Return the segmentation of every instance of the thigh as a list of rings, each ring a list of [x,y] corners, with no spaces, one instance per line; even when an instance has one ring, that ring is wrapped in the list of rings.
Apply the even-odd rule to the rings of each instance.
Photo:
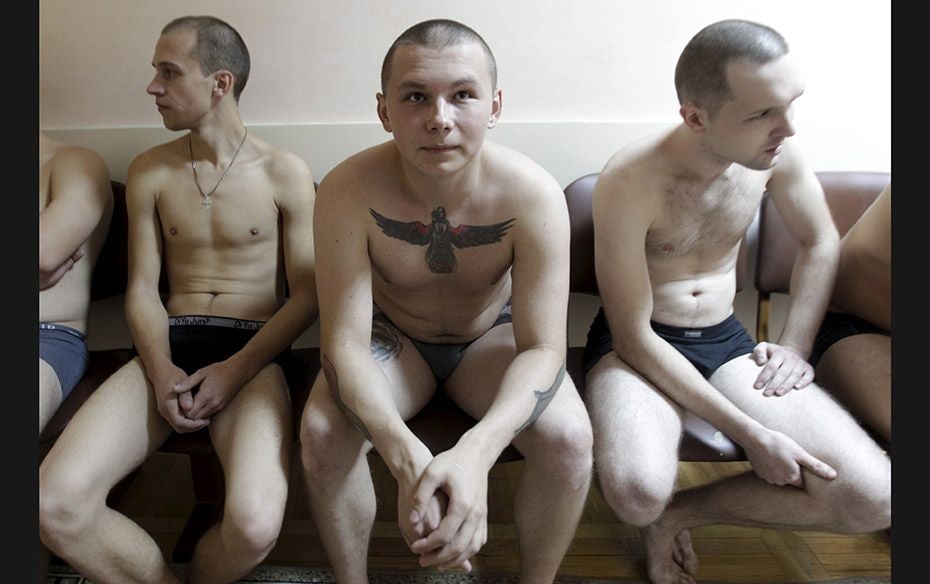
[[[39,379],[39,392],[40,414],[46,418],[50,418],[54,412],[62,402],[62,389],[58,378],[52,366],[42,359],[39,359],[38,369]],[[43,426],[47,419],[41,421]]]
[[[279,365],[270,362],[254,378],[244,385],[224,409],[213,416],[209,429],[210,437],[223,468],[227,487],[227,499],[234,500],[241,494],[249,493],[253,496],[268,496],[273,485],[280,491],[276,494],[286,494],[292,436],[291,406],[286,378]]]
[[[467,348],[458,366],[446,381],[445,388],[451,399],[471,417],[478,419],[483,417],[497,396],[502,378],[516,355],[512,324],[506,323],[492,328]],[[513,443],[525,456],[533,444],[545,444],[552,439],[581,432],[590,436],[590,421],[577,390],[570,376],[566,373],[550,402],[535,421],[520,432]],[[528,387],[526,391],[547,391],[550,387]]]
[[[100,487],[108,490],[142,462],[165,441],[172,431],[171,427],[158,413],[155,397],[140,360],[136,357],[113,374],[94,392],[74,415],[43,462],[41,472],[43,480],[52,478],[72,480],[83,477],[91,481],[84,488]]]
[[[848,407],[852,413],[881,432],[884,437],[890,440],[891,424],[891,338],[883,335],[869,334],[860,334],[847,337],[835,343],[822,356],[816,368],[816,381]]]
[[[813,383],[800,390],[794,390],[782,396],[763,396],[761,391],[753,388],[753,383],[761,369],[747,355],[732,360],[720,367],[710,378],[711,383],[742,410],[768,428],[782,432],[793,439],[810,453],[836,468],[857,469],[877,468],[886,465],[884,453],[845,409],[819,385]]]
[[[682,409],[613,352],[604,356],[586,375],[585,400],[594,428],[596,463],[601,469],[606,465],[649,470],[673,477],[677,473],[678,451],[682,430]]]
[[[399,413],[404,420],[410,419],[428,403],[436,389],[436,381],[429,366],[411,340],[392,324],[377,320],[373,330],[371,345],[372,357],[383,373],[387,382],[386,388],[390,393]],[[313,384],[302,414],[302,426],[308,427],[323,423],[329,432],[341,426],[344,432],[347,427],[355,428],[337,403],[324,373],[320,371]],[[378,391],[377,387],[364,388],[369,391]]]

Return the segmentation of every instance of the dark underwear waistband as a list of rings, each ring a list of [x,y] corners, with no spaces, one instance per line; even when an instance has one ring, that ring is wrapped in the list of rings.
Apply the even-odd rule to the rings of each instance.
[[[731,313],[728,317],[719,323],[706,327],[680,327],[657,322],[655,321],[650,321],[652,328],[658,333],[680,338],[685,339],[711,339],[716,337],[722,333],[727,332],[732,323],[736,318],[735,313]]]
[[[79,331],[73,328],[59,324],[39,322],[38,327],[39,329],[50,330],[59,330],[67,333],[77,337],[83,341],[86,341],[86,336]]]
[[[179,315],[177,316],[169,316],[169,325],[176,326],[211,326],[236,329],[253,330],[260,330],[266,322],[261,321],[218,316],[196,315]]]

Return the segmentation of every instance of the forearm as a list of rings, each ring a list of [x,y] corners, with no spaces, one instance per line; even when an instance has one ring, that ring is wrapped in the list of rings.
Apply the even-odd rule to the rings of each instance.
[[[366,437],[373,445],[392,474],[400,482],[414,482],[419,478],[419,474],[432,458],[430,451],[406,425],[392,397],[391,383],[371,355],[368,346],[355,351],[348,350],[332,351],[324,347],[321,355],[322,367],[334,399],[349,419]]]
[[[297,338],[307,330],[317,317],[317,307],[313,298],[306,294],[293,294],[249,341],[243,348],[231,357],[241,369],[247,379],[251,379],[278,355],[290,347]]]
[[[816,245],[800,249],[796,258],[791,277],[789,301],[784,327],[777,343],[794,348],[806,358],[809,356],[815,336],[828,305],[835,280],[839,257],[839,247],[837,242],[830,240]]]
[[[534,422],[549,405],[564,380],[565,372],[565,347],[538,346],[519,352],[503,374],[497,394],[488,410],[478,423],[461,437],[456,447],[480,456],[485,467],[489,470],[501,453],[519,433]]]
[[[127,291],[125,302],[125,315],[134,346],[145,368],[150,381],[154,381],[159,372],[172,366],[169,337],[168,315],[157,292],[138,292],[131,289]]]
[[[735,405],[708,382],[686,358],[660,337],[652,335],[636,343],[629,343],[617,352],[620,358],[631,366],[659,390],[682,407],[704,419],[742,446],[753,443],[763,426]]]

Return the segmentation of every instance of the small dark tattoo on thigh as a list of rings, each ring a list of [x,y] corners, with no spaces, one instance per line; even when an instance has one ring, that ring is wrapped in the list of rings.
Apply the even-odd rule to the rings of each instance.
[[[372,332],[370,344],[372,354],[377,362],[383,362],[399,354],[403,348],[402,341],[397,331],[392,325],[376,319],[372,323]]]

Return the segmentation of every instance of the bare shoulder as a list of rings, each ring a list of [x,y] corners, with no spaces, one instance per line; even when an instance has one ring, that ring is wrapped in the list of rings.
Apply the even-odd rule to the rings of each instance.
[[[661,185],[673,165],[664,149],[664,145],[668,137],[668,133],[660,133],[634,141],[615,152],[607,162],[599,175],[593,196],[596,204],[607,205],[634,199],[641,203],[647,200],[657,200],[658,196],[647,196],[651,193],[661,192]]]
[[[318,204],[346,206],[357,206],[364,197],[369,197],[373,192],[387,190],[391,184],[397,184],[398,156],[392,142],[388,141],[362,150],[344,159],[325,175],[317,192]],[[367,214],[367,205],[364,210]]]
[[[74,177],[84,177],[94,179],[108,179],[109,173],[107,165],[103,157],[94,150],[81,146],[58,143],[54,148],[49,162],[52,175],[57,176],[67,175]]]
[[[521,205],[536,205],[548,203],[556,203],[561,207],[564,203],[564,194],[557,180],[539,164],[524,154],[514,149],[494,142],[486,141],[482,150],[482,163],[488,170],[485,180],[495,185],[495,190],[500,190],[505,196],[514,198],[514,203]]]
[[[271,179],[278,184],[287,184],[304,186],[313,182],[313,176],[305,160],[296,154],[281,147],[275,146],[261,140],[256,139],[255,144],[263,157],[265,167]]]
[[[186,165],[188,169],[190,162],[186,135],[177,139],[154,146],[137,155],[130,164],[128,174],[128,181],[164,171],[165,172],[177,170],[182,166]]]
[[[802,148],[795,138],[784,143],[776,165],[767,172],[766,189],[771,195],[778,196],[786,192],[797,192],[799,185],[806,185],[808,189],[819,191],[819,183],[813,170],[808,164]]]

